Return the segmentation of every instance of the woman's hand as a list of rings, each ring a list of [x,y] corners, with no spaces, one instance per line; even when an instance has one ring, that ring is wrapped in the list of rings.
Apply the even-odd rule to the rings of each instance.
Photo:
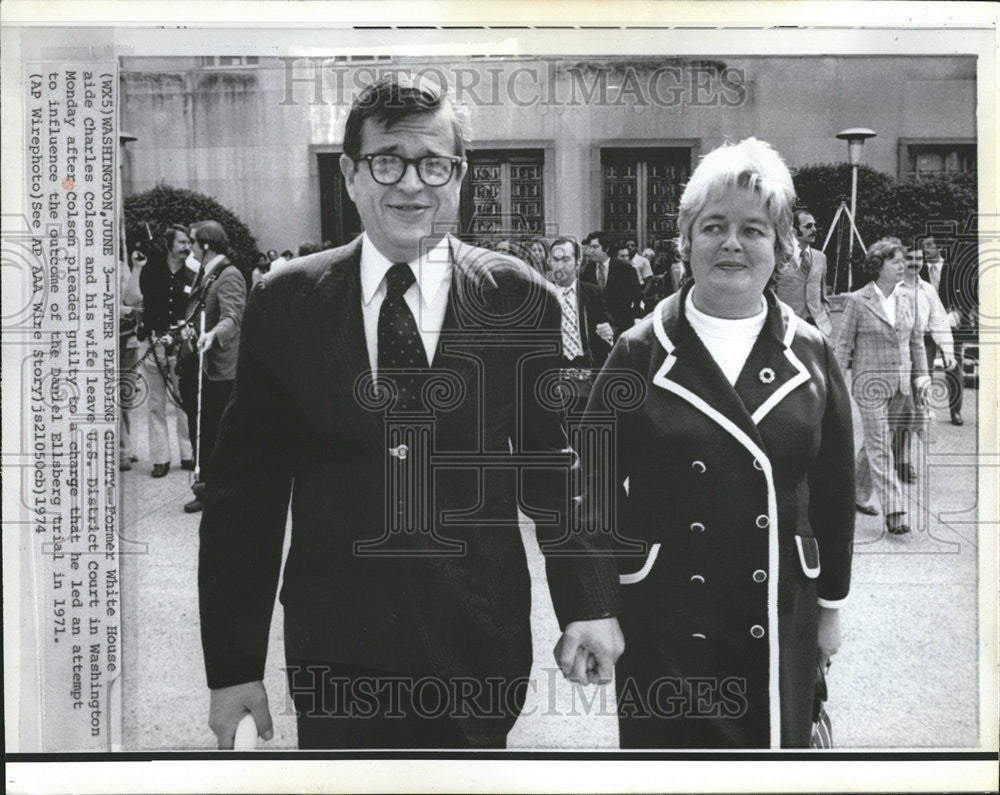
[[[828,663],[831,656],[837,652],[841,643],[841,634],[838,609],[825,608],[821,606],[819,610],[818,633],[818,646],[821,665],[825,667]]]

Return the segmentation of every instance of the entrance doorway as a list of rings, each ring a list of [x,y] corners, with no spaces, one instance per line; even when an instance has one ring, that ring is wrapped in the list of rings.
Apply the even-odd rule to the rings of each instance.
[[[675,237],[677,232],[677,214],[680,195],[690,173],[691,147],[601,149],[603,183],[603,219],[602,228],[620,239],[635,239],[640,250],[645,247],[655,248],[658,241]]]

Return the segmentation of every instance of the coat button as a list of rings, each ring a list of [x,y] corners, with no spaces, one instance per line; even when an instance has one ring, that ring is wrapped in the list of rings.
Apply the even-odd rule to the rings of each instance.
[[[706,635],[702,633],[694,633],[690,636],[694,639],[704,640],[706,639]]]
[[[765,633],[764,628],[760,625],[755,625],[750,628],[750,633],[754,638],[759,639],[764,637]]]
[[[705,532],[705,526],[699,522],[695,522],[690,525],[690,530],[696,532]]]
[[[752,577],[754,582],[761,583],[766,581],[767,577],[767,573],[762,569],[754,570]]]
[[[408,446],[405,444],[401,444],[394,448],[389,448],[389,454],[401,460],[405,460],[408,455]]]
[[[762,462],[758,459],[754,459],[753,464],[754,468],[758,470],[759,471],[763,471],[763,466]]]
[[[691,467],[695,472],[701,474],[706,471],[706,466],[701,460],[697,460],[692,462]]]
[[[763,529],[768,527],[770,523],[767,515],[761,514],[756,519],[756,523],[757,527]]]
[[[696,583],[705,583],[705,577],[696,574],[690,577],[690,581]]]

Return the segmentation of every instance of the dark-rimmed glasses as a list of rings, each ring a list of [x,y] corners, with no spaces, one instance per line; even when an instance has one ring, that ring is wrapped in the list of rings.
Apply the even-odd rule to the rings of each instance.
[[[367,162],[373,180],[382,185],[394,185],[402,179],[408,166],[413,165],[421,181],[427,186],[438,187],[447,184],[453,176],[455,167],[464,162],[464,159],[456,156],[436,155],[429,155],[414,159],[406,158],[392,153],[378,153],[360,156],[358,160]]]

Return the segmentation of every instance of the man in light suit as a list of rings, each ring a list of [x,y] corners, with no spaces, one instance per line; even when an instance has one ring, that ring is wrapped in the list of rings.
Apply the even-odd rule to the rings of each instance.
[[[191,233],[195,252],[201,266],[190,291],[185,317],[197,334],[195,349],[203,355],[200,408],[201,418],[199,424],[198,373],[199,356],[194,352],[178,363],[179,389],[188,421],[189,435],[199,461],[200,481],[194,484],[195,499],[185,504],[185,512],[194,513],[202,510],[202,483],[211,477],[210,459],[215,445],[222,414],[232,391],[236,374],[242,318],[246,302],[246,282],[239,270],[225,255],[229,245],[228,237],[219,222],[209,220],[196,224]],[[201,327],[202,310],[206,323]]]
[[[597,540],[568,532],[568,469],[572,462],[557,401],[543,401],[538,381],[559,366],[560,312],[558,300],[541,275],[511,257],[466,245],[445,232],[457,217],[461,182],[467,170],[464,129],[441,88],[394,74],[360,92],[346,122],[341,170],[366,232],[349,245],[293,261],[257,284],[247,308],[235,393],[224,418],[202,523],[199,576],[202,638],[211,697],[209,722],[222,747],[232,747],[237,722],[250,712],[262,737],[271,738],[271,720],[262,679],[290,493],[293,524],[282,589],[289,688],[297,710],[300,748],[501,747],[524,702],[532,660],[530,580],[517,520],[518,505],[535,518],[553,602],[563,632],[555,656],[564,673],[576,681],[607,682],[624,645],[617,620],[619,598],[615,568],[592,553]]]
[[[794,214],[793,226],[796,244],[793,259],[786,268],[775,271],[775,291],[779,299],[790,306],[797,315],[818,328],[827,338],[832,334],[832,327],[824,293],[827,265],[825,254],[811,246],[816,237],[817,231],[815,219],[807,209],[799,209]]]

